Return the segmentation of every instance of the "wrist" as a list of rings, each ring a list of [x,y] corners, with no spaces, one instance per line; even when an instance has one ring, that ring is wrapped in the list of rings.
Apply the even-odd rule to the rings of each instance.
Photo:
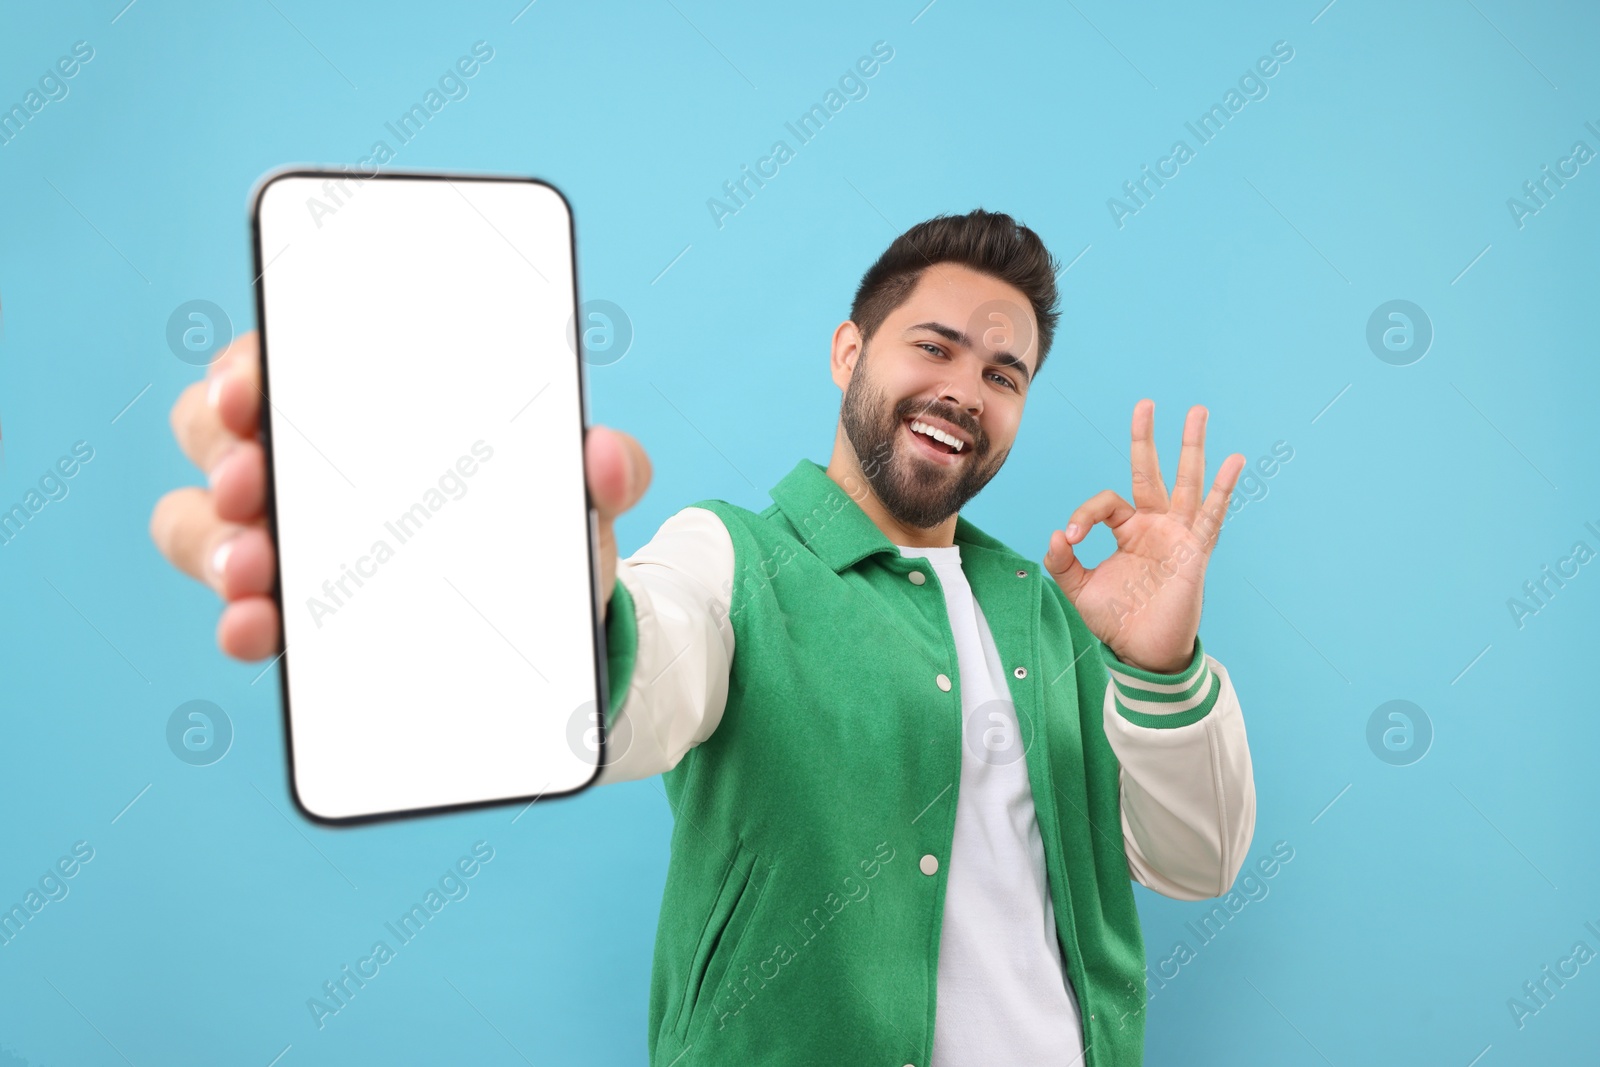
[[[1128,667],[1151,674],[1174,675],[1186,673],[1193,664],[1197,640],[1192,641],[1187,652],[1178,657],[1167,660],[1148,661],[1130,658],[1113,649],[1113,653],[1120,662]]]
[[[1119,657],[1127,666],[1153,674],[1179,674],[1189,662],[1187,658],[1167,664],[1154,665]]]

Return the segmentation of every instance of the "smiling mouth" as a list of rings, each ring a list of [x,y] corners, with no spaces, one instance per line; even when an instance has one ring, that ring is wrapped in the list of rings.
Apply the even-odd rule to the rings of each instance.
[[[973,450],[972,446],[963,444],[958,451],[951,446],[928,435],[912,429],[913,418],[901,421],[906,433],[913,439],[913,448],[938,462],[953,464]]]

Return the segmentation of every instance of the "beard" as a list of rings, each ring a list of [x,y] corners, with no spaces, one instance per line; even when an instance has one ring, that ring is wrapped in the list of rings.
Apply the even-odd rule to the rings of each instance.
[[[846,434],[856,452],[862,472],[885,509],[903,525],[926,529],[937,526],[954,514],[989,483],[1008,457],[1009,448],[993,456],[988,438],[970,416],[946,404],[908,399],[892,405],[868,373],[866,350],[864,346],[844,396],[840,416]],[[913,444],[904,440],[900,432],[904,420],[923,415],[939,418],[968,432],[974,442],[962,450],[971,454],[951,465],[941,464],[917,453]]]

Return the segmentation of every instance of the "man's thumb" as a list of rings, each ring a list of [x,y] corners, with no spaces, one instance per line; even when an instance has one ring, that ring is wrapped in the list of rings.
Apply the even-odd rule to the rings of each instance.
[[[1071,602],[1075,602],[1077,594],[1090,572],[1077,560],[1072,546],[1062,531],[1052,531],[1047,552],[1042,562],[1046,570],[1056,581]]]
[[[585,467],[590,491],[600,520],[611,520],[634,505],[642,495],[649,478],[648,462],[643,455],[642,449],[630,436],[603,426],[590,426],[585,441]]]

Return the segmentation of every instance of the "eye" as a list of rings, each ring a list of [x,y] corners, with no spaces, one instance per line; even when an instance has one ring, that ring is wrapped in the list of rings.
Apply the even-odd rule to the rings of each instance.
[[[923,349],[932,355],[949,356],[940,346],[931,342],[914,342],[915,346]],[[1011,379],[1002,373],[998,372],[990,372],[990,377],[997,380],[1004,386],[1012,391],[1017,391],[1017,387]]]

